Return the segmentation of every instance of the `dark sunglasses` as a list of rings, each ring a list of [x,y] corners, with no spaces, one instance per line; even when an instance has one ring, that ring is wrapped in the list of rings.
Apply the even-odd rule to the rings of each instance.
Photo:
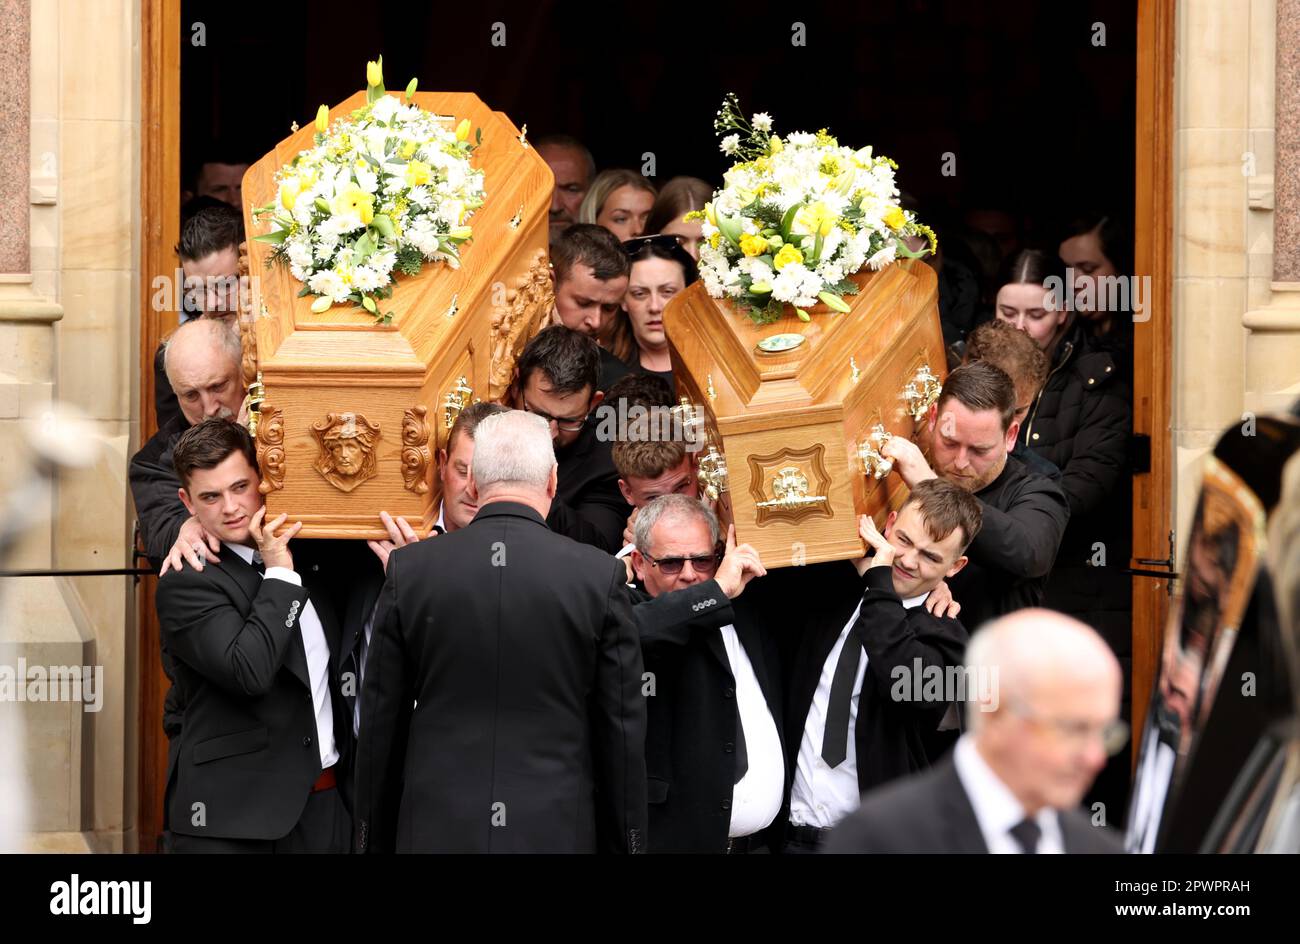
[[[723,554],[721,545],[710,554],[698,556],[654,558],[645,554],[645,559],[658,568],[666,576],[675,576],[681,573],[685,565],[689,560],[695,573],[706,577],[712,575],[722,560]]]
[[[636,237],[622,242],[622,247],[627,256],[634,256],[643,249],[649,246],[654,246],[668,251],[681,250],[681,244],[677,236],[666,234],[655,234]]]

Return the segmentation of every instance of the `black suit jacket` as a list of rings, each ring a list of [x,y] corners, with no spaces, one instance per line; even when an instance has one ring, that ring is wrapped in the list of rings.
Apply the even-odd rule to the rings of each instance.
[[[129,466],[129,481],[146,554],[153,566],[159,568],[177,539],[181,527],[190,516],[177,494],[181,485],[172,465],[173,450],[181,435],[190,427],[184,415],[178,414],[158,431],[133,457]]]
[[[1069,508],[1066,496],[1058,482],[1027,469],[1024,463],[1008,455],[1002,474],[974,495],[981,502],[982,526],[968,550],[969,564],[949,582],[952,595],[961,603],[963,622],[974,632],[986,621],[1018,609],[1039,606],[1069,519]]]
[[[621,560],[550,532],[537,512],[519,503],[495,502],[482,507],[469,526],[395,551],[390,558],[367,660],[363,687],[357,783],[357,843],[361,852],[644,852],[646,812],[642,662]]]
[[[987,853],[988,849],[973,808],[958,775],[953,759],[949,755],[927,771],[881,788],[864,797],[860,809],[847,818],[832,832],[825,849],[829,853]],[[1093,827],[1082,810],[1069,810],[1058,813],[1065,853],[1077,854],[1122,853],[1122,843],[1113,831],[1105,827]]]
[[[734,678],[719,628],[732,623],[751,663],[778,732],[782,736],[781,690],[773,634],[763,627],[753,602],[759,597],[755,583],[733,602],[714,579],[654,598],[640,590],[632,590],[646,671],[654,678],[654,694],[647,699],[646,763],[649,795],[649,846],[652,853],[724,853],[731,820],[739,714]],[[784,830],[779,811],[767,833],[769,843]]]
[[[557,492],[545,523],[554,532],[614,554],[623,547],[622,535],[631,509],[618,488],[618,473],[612,461],[612,442],[603,440],[597,434],[597,425],[589,420],[574,443],[557,451],[558,479]]]
[[[854,608],[861,601],[860,613],[851,632],[862,643],[868,662],[859,697],[855,734],[857,776],[860,792],[929,767],[944,744],[950,740],[937,731],[950,703],[916,700],[911,679],[961,664],[968,635],[960,621],[930,615],[923,605],[905,609],[893,588],[891,567],[872,567],[860,578],[851,562],[843,561],[809,570],[821,579],[816,593],[817,611],[809,615],[790,674],[786,738],[792,783],[806,720],[826,662]]]
[[[173,662],[183,715],[177,748],[169,765],[168,782],[170,830],[177,833],[217,838],[272,840],[288,835],[298,821],[321,767],[314,706],[299,619],[310,599],[331,650],[331,690],[340,788],[347,802],[352,748],[351,720],[338,684],[337,665],[340,651],[342,594],[350,583],[349,573],[330,557],[333,542],[299,542],[293,544],[294,564],[304,586],[264,577],[229,548],[200,572],[187,567],[162,576],[156,599],[164,648]],[[196,825],[196,804],[201,804],[205,825]]]

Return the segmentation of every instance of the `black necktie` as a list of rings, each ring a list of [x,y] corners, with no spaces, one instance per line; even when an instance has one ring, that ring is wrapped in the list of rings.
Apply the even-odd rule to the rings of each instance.
[[[1038,850],[1038,845],[1041,835],[1041,829],[1036,821],[1031,818],[1027,818],[1011,828],[1009,831],[1025,854],[1036,854]]]
[[[260,574],[264,576],[266,567],[261,555],[255,552],[253,557],[251,566]]]
[[[733,784],[738,784],[747,772],[748,764],[746,740],[739,710],[739,706],[737,703],[736,737],[735,744],[735,771]]]
[[[435,524],[432,529],[434,534],[439,535],[445,533],[445,528],[440,525]]]
[[[860,641],[851,628],[845,639],[832,679],[823,737],[822,758],[833,769],[846,760],[852,694],[863,650]]]

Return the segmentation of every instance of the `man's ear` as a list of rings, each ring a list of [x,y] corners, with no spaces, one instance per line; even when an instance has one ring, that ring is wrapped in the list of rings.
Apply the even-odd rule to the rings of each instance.
[[[1009,454],[1013,450],[1018,439],[1018,435],[1020,430],[1020,422],[1014,419],[1007,430],[1005,440],[1006,449]]]
[[[634,549],[630,556],[634,572],[637,578],[644,584],[646,581],[647,562],[639,550]]]
[[[552,464],[547,486],[547,494],[549,499],[554,500],[558,490],[558,464]]]
[[[186,509],[192,516],[196,513],[190,499],[186,488],[182,487],[178,489],[178,496]]]
[[[888,538],[891,531],[897,519],[898,515],[897,510],[893,510],[888,514],[882,534],[887,538]]]
[[[951,568],[945,573],[945,579],[950,579],[962,570],[968,562],[969,558],[964,554],[956,559]]]
[[[626,482],[623,478],[619,478],[618,483],[619,489],[625,501],[630,505],[635,505],[631,492]]]
[[[603,391],[597,390],[593,395],[588,409],[589,413],[594,412],[603,400],[605,395]]]
[[[477,505],[479,501],[479,497],[477,483],[475,479],[471,468],[467,476],[467,493],[471,503]]]

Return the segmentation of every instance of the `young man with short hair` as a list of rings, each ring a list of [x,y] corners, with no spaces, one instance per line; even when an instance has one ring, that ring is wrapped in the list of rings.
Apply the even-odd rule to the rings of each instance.
[[[889,513],[882,536],[869,516],[859,518],[860,533],[870,554],[852,563],[859,580],[844,562],[817,568],[809,575],[822,586],[809,588],[816,605],[808,615],[792,664],[786,726],[791,785],[784,850],[795,853],[815,851],[825,840],[828,830],[856,809],[861,792],[929,766],[951,739],[938,734],[953,693],[935,690],[928,675],[943,675],[960,664],[968,632],[955,618],[929,612],[924,604],[942,582],[955,576],[967,565],[966,548],[981,530],[981,504],[969,493],[940,478],[918,483],[898,510]]]

